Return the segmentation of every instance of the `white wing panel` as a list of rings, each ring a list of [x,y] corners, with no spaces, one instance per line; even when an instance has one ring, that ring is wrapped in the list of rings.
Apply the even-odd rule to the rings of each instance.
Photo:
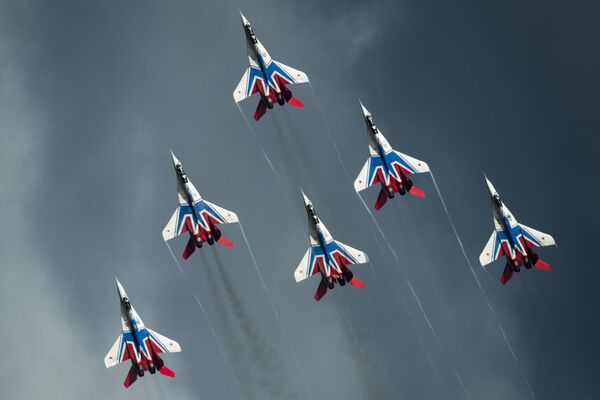
[[[242,77],[239,83],[235,89],[233,93],[233,97],[235,101],[235,102],[239,102],[247,98],[247,91],[250,68],[247,68]]]
[[[179,344],[175,341],[164,336],[150,329],[147,329],[151,337],[160,348],[166,353],[171,353],[180,352],[181,348]]]
[[[417,171],[417,173],[423,173],[428,172],[430,171],[427,163],[402,153],[395,151],[398,155],[411,165],[411,167]]]
[[[294,81],[293,83],[304,83],[309,82],[309,80],[307,76],[304,72],[297,70],[282,63],[277,61],[272,61],[274,62],[291,77]]]
[[[346,251],[355,261],[354,263],[357,264],[367,263],[369,260],[368,255],[365,253],[352,247],[338,241],[335,242]]]
[[[354,185],[355,191],[359,192],[369,187],[368,178],[371,158],[369,158],[365,163],[354,183]]]
[[[205,200],[204,201],[204,202],[214,209],[226,222],[227,223],[235,223],[239,222],[237,215],[233,212],[218,206]]]

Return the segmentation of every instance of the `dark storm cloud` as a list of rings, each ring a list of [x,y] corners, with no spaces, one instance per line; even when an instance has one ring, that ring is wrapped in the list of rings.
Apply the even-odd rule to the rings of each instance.
[[[0,139],[2,292],[4,367],[0,380],[3,396],[28,399],[53,393],[62,398],[238,398],[240,389],[250,398],[306,397],[308,385],[316,398],[466,398],[453,371],[457,371],[472,399],[532,398],[522,376],[526,376],[539,399],[594,398],[598,351],[595,285],[599,276],[591,256],[597,223],[594,179],[598,145],[598,6],[594,3],[550,4],[541,1],[492,4],[473,2],[252,1],[248,2],[148,1],[85,3],[68,1],[4,1],[0,6]],[[427,193],[427,199],[396,198],[375,216],[400,259],[399,264],[376,234],[336,156],[320,111],[325,115],[352,181],[369,154],[357,98],[361,97],[382,131],[397,150],[427,161],[436,176],[476,273],[519,360],[517,365],[460,251],[429,177],[417,175],[414,182]],[[236,225],[222,228],[237,246],[233,249],[214,248],[222,262],[197,254],[183,265],[193,289],[185,285],[159,235],[176,205],[175,182],[168,149],[174,150],[203,197],[239,214],[284,330],[279,327]],[[306,109],[274,109],[258,123],[250,120],[258,140],[249,131],[230,97],[248,61],[237,9],[241,8],[274,58],[309,73],[321,110],[307,85],[292,88]],[[494,227],[482,176],[485,170],[519,221],[554,235],[561,247],[540,252],[556,269],[551,273],[526,270],[504,287],[499,284],[500,262],[486,272],[477,267],[477,257]],[[146,377],[125,393],[121,386],[127,367],[105,370],[101,360],[118,334],[118,305],[114,283],[117,274],[148,327],[181,342],[183,353],[164,357],[178,378]],[[312,298],[317,280],[295,283],[292,274],[308,245],[299,187],[304,189],[336,239],[369,253],[373,264],[352,269],[368,287],[336,289],[317,304]],[[195,292],[216,326],[230,359],[223,358],[193,297]],[[408,277],[437,336],[438,343],[404,280]],[[241,105],[249,119],[259,101],[253,98]],[[262,145],[278,174],[274,175],[260,153]],[[362,194],[369,207],[375,201],[375,189]],[[178,256],[186,241],[172,244]]]

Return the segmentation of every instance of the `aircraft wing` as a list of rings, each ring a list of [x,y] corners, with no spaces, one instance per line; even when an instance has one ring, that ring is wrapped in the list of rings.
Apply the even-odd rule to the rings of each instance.
[[[123,334],[120,334],[115,342],[109,351],[104,360],[106,368],[109,368],[118,364],[126,361],[129,359],[129,355],[125,341],[123,339]]]
[[[211,216],[215,218],[219,223],[234,223],[239,222],[237,215],[233,212],[225,209],[216,205],[205,200],[203,200],[195,204],[195,206],[199,214],[205,211],[210,212]]]
[[[407,155],[394,150],[393,152],[400,163],[404,173],[406,174],[423,173],[430,171],[428,166],[426,162],[416,159]]]
[[[308,249],[294,273],[294,276],[297,283],[309,277],[319,273],[319,265],[324,265],[324,257],[322,252],[319,246],[313,246]]]
[[[164,336],[150,329],[146,328],[148,332],[148,335],[152,343],[154,351],[158,353],[171,353],[180,352],[181,348],[179,344],[175,341]]]
[[[272,60],[277,67],[274,72],[279,72],[285,80],[293,84],[310,82],[305,72],[303,72],[295,69],[284,64],[280,62]],[[283,72],[283,74],[280,73]]]
[[[190,230],[195,233],[196,229],[196,224],[194,221],[193,215],[189,206],[185,205],[177,208],[172,215],[169,221],[163,230],[162,235],[164,240],[167,241],[172,239]]]
[[[357,192],[361,191],[379,182],[377,170],[381,168],[383,173],[383,162],[381,158],[377,155],[369,157],[365,163],[354,183],[354,187]]]
[[[480,256],[480,265],[484,266],[493,262],[503,256],[504,254],[500,238],[498,234],[498,231],[494,231],[491,236],[483,250]]]
[[[352,248],[352,247],[338,241],[334,242],[342,249],[345,254],[345,258],[350,262],[346,264],[360,264],[365,263],[369,261],[367,254],[359,250]]]
[[[239,102],[251,96],[255,93],[260,91],[259,86],[264,84],[264,79],[262,74],[259,68],[253,67],[251,66],[247,68],[238,85],[235,89],[233,93],[234,101]]]
[[[532,228],[526,226],[522,224],[519,224],[524,237],[527,242],[533,247],[543,247],[548,246],[555,245],[555,241],[551,235],[538,231]]]

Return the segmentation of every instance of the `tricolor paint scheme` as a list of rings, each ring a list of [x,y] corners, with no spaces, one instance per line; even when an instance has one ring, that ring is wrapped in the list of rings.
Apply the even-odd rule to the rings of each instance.
[[[538,231],[519,223],[501,200],[499,195],[489,180],[485,177],[492,204],[495,229],[480,256],[480,262],[482,266],[489,264],[503,256],[507,257],[508,261],[501,277],[501,283],[505,285],[515,272],[519,272],[522,266],[528,269],[535,265],[538,269],[550,271],[551,266],[539,259],[538,255],[533,252],[533,248],[554,245],[555,241],[552,236]]]
[[[167,241],[188,232],[189,240],[183,253],[183,257],[186,261],[196,249],[202,247],[203,241],[211,245],[216,242],[227,247],[233,247],[233,243],[221,234],[216,225],[221,224],[238,222],[237,215],[233,212],[224,209],[201,198],[197,190],[185,173],[179,160],[171,153],[174,167],[177,175],[178,195],[179,205],[162,232],[163,239]]]
[[[305,73],[292,68],[272,59],[253,31],[250,22],[240,13],[247,42],[249,66],[233,93],[234,101],[239,102],[258,92],[261,98],[253,117],[257,122],[268,109],[272,109],[275,102],[282,106],[286,103],[301,108],[305,105],[293,96],[287,85],[308,82],[308,78]]]
[[[180,352],[181,348],[178,343],[159,334],[145,327],[143,322],[138,314],[132,306],[122,284],[116,280],[120,303],[122,332],[117,339],[104,359],[106,369],[131,359],[132,365],[124,382],[126,389],[135,382],[138,376],[143,377],[146,370],[153,374],[158,370],[161,374],[174,378],[176,374],[165,366],[159,354],[164,353]]]
[[[378,183],[382,186],[375,205],[375,210],[380,210],[389,198],[393,198],[396,192],[403,196],[406,192],[419,197],[425,197],[424,191],[414,186],[412,180],[407,176],[411,174],[429,172],[429,167],[426,163],[394,150],[376,126],[371,115],[361,102],[362,113],[367,126],[369,142],[369,149],[370,155],[354,183],[355,190],[359,192]]]
[[[347,282],[354,286],[361,288],[365,287],[364,283],[354,276],[347,265],[365,263],[369,261],[368,256],[364,253],[340,242],[334,240],[325,226],[318,217],[311,202],[304,193],[302,193],[308,218],[308,222],[310,246],[296,270],[294,274],[295,280],[299,282],[309,277],[320,273],[321,281],[315,294],[315,298],[318,302],[326,293],[328,289],[333,289],[336,281],[340,286],[344,286]]]

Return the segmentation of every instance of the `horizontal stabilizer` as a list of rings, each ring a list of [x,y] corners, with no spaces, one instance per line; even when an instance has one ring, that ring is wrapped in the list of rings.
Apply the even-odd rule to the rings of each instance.
[[[501,277],[501,283],[504,285],[510,280],[513,274],[513,269],[511,264],[509,263],[507,263],[504,269],[503,273]]]
[[[194,238],[190,237],[182,255],[183,259],[186,260],[193,254],[196,249],[196,242]]]
[[[304,108],[304,106],[303,102],[302,102],[296,98],[295,97],[291,97],[287,102],[291,105],[300,108]]]
[[[541,270],[547,271],[551,271],[552,269],[550,265],[545,262],[541,260],[537,260],[536,264],[535,262],[535,267]]]
[[[220,236],[219,240],[216,242],[226,247],[233,248],[234,246],[233,242],[231,240],[224,236]]]
[[[164,365],[160,368],[159,372],[163,375],[173,378],[175,377],[175,373],[167,367]]]
[[[124,384],[125,388],[129,388],[137,379],[138,375],[137,372],[137,368],[133,365],[132,365],[125,379]]]
[[[316,292],[315,293],[315,300],[318,301],[327,293],[328,287],[327,282],[325,279],[321,279],[321,280]]]
[[[349,282],[352,286],[360,288],[365,288],[365,284],[362,281],[355,277],[352,277],[352,278]]]
[[[415,197],[425,198],[425,192],[421,189],[413,185],[409,192],[412,195],[417,196]]]

